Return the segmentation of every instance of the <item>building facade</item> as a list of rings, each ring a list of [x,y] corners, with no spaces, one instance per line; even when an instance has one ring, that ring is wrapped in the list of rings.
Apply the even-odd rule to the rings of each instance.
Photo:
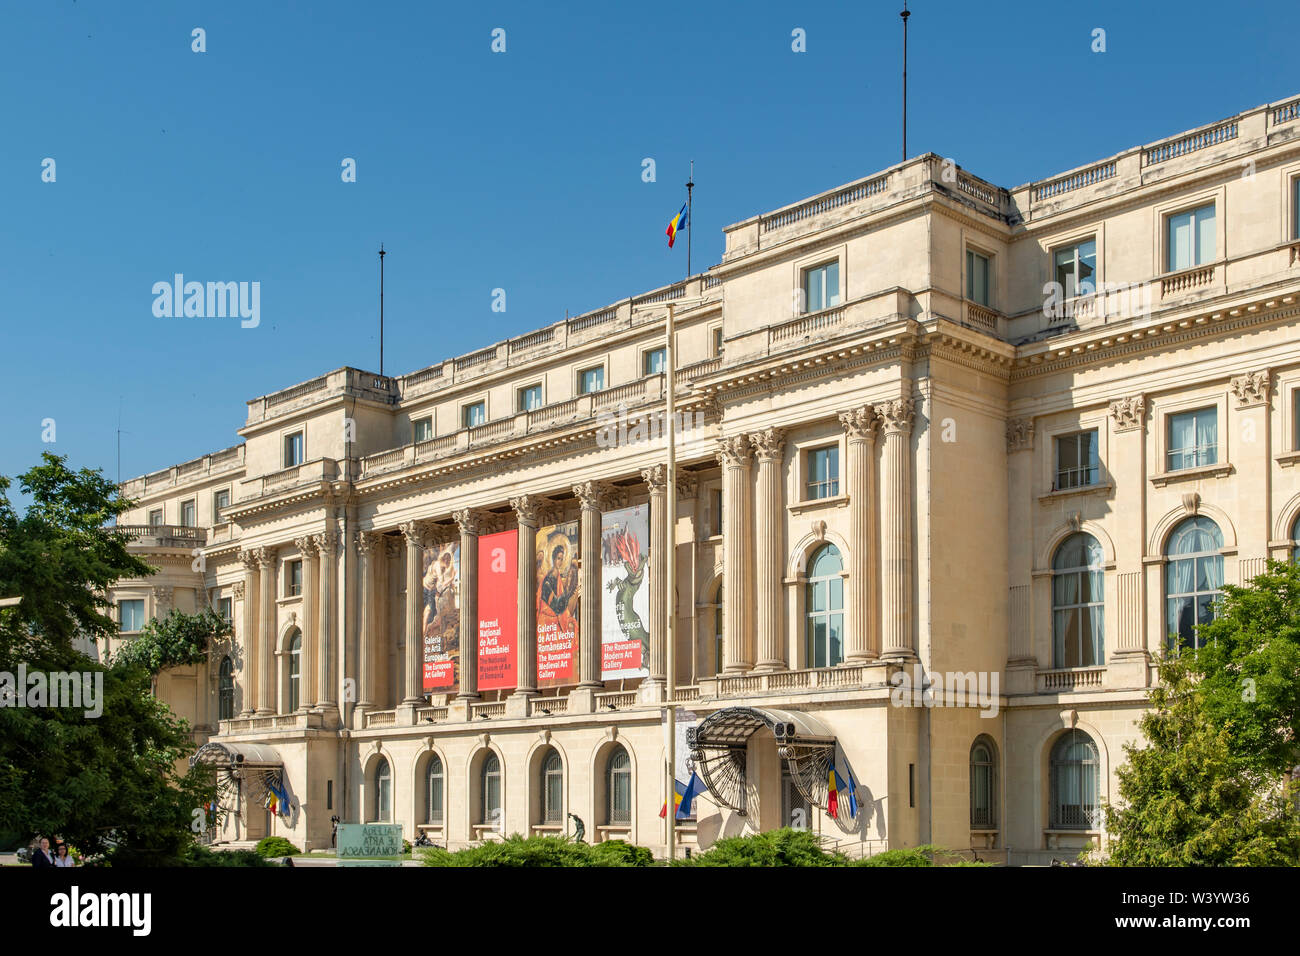
[[[791,823],[816,829],[853,854],[931,842],[1014,863],[1043,862],[1104,841],[1099,805],[1118,798],[1115,771],[1137,730],[1159,653],[1174,640],[1193,642],[1223,583],[1243,582],[1295,548],[1300,528],[1300,99],[1287,100],[1008,191],[933,153],[726,229],[722,263],[687,280],[392,379],[347,367],[249,402],[239,445],[124,483],[137,507],[123,518],[158,574],[116,587],[125,638],[155,614],[210,604],[233,620],[235,635],[202,666],[163,674],[159,692],[189,721],[224,782],[219,840],[244,841],[278,833],[309,849],[330,846],[332,821],[393,821],[451,847],[518,831],[629,839],[664,853],[665,706],[694,727],[688,751],[711,789],[677,830],[683,848]],[[680,416],[675,493],[668,495],[664,434],[666,308],[674,304],[676,397]],[[839,818],[828,815],[828,766],[839,773]],[[287,799],[288,813],[264,809],[267,786]],[[668,549],[673,549],[672,628],[668,621]],[[666,675],[669,633],[674,634],[675,680]],[[850,779],[858,814],[844,812]]]

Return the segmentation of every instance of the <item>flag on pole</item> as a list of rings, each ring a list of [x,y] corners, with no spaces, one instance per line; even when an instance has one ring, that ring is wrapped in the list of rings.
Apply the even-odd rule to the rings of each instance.
[[[838,799],[837,776],[832,762],[829,768],[828,777],[828,801],[827,808],[829,816],[838,820]]]
[[[845,761],[845,772],[847,776],[842,776],[837,771],[833,758],[829,768],[828,779],[828,814],[835,819],[839,819],[840,801],[841,796],[845,797],[847,801],[846,809],[850,820],[857,817],[856,785],[851,772],[848,768]]]
[[[668,245],[671,249],[679,232],[688,227],[688,204],[684,203],[679,212],[669,222],[666,232],[669,240]]]
[[[699,775],[692,770],[688,782],[684,785],[678,780],[674,780],[675,819],[686,819],[690,817],[693,811],[693,804],[695,799],[707,790]],[[665,818],[667,808],[666,803],[661,806],[660,818]]]

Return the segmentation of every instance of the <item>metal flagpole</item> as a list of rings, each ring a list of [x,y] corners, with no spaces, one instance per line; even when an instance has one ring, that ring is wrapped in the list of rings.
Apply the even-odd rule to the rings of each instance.
[[[667,826],[667,855],[670,862],[675,858],[675,766],[676,762],[675,667],[675,516],[676,509],[675,404],[674,303],[670,301],[667,305],[666,338],[666,407],[668,434],[666,509],[667,528],[666,543],[667,549],[665,593],[666,611],[666,645],[667,759],[667,785],[665,811]],[[688,208],[688,230],[690,225]]]
[[[902,160],[907,161],[907,27],[910,14],[907,8],[907,0],[904,0],[904,8],[900,15],[903,22],[903,60],[902,83]]]
[[[691,277],[691,259],[693,228],[693,207],[692,203],[693,199],[693,160],[691,160],[690,167],[690,175],[686,186],[688,190],[688,210],[687,221],[688,243],[688,261],[687,278]]]
[[[383,360],[384,344],[384,258],[386,254],[381,243],[381,248],[379,252],[381,271],[380,300],[379,353],[379,375],[383,378],[383,374],[384,358]]]

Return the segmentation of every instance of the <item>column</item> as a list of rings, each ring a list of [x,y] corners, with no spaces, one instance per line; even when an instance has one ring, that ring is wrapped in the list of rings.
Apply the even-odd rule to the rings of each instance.
[[[269,715],[277,712],[276,634],[276,549],[264,547],[256,551],[259,568],[259,673],[257,707],[256,714]]]
[[[316,624],[319,587],[316,550],[309,536],[295,539],[294,544],[299,550],[303,563],[303,575],[302,652],[299,682],[300,692],[300,711],[309,711],[315,709],[316,695],[315,683],[317,644],[318,637]]]
[[[257,633],[259,573],[255,552],[244,550],[239,556],[244,568],[244,597],[241,628],[243,669],[244,673],[241,716],[248,717],[253,715],[255,707],[259,666]]]
[[[883,428],[881,497],[883,517],[881,533],[882,615],[883,657],[914,657],[912,601],[913,597],[911,453],[910,437],[914,418],[914,401],[908,397],[887,402],[875,407]]]
[[[317,668],[318,666],[318,699],[321,710],[327,712],[335,708],[334,659],[336,655],[333,643],[335,610],[333,588],[335,573],[335,552],[336,536],[331,530],[312,537],[319,555],[319,611],[317,623],[319,631]]]
[[[723,471],[724,557],[724,673],[740,673],[752,669],[755,658],[747,608],[750,589],[749,561],[752,554],[751,523],[751,493],[750,442],[744,434],[721,439],[717,456]]]
[[[529,495],[520,495],[509,500],[518,520],[517,663],[516,696],[526,697],[536,694],[537,648],[536,598],[535,592],[537,585],[536,536],[538,526],[537,497]]]
[[[870,405],[840,414],[839,418],[847,433],[847,483],[849,502],[851,563],[849,582],[849,625],[846,643],[845,664],[858,664],[877,659],[880,654],[880,639],[878,626],[876,588],[879,560],[876,550],[876,518],[874,449],[879,420]]]
[[[579,671],[580,687],[603,688],[602,671],[602,633],[601,528],[601,500],[606,490],[600,482],[588,481],[573,486],[573,493],[581,501],[580,538],[581,560],[580,582],[581,592],[579,619]]]
[[[665,610],[667,579],[668,537],[669,519],[667,514],[666,471],[665,465],[655,465],[642,470],[641,475],[649,490],[649,559],[650,587],[649,610],[650,652],[646,684],[663,684],[666,680],[667,624]]]
[[[481,523],[479,514],[471,509],[463,509],[453,513],[453,519],[460,529],[460,570],[459,593],[460,621],[459,681],[458,698],[474,701],[480,697],[477,687],[478,614],[477,607],[478,539]]]
[[[784,514],[782,471],[785,431],[779,428],[769,428],[749,436],[758,461],[756,512],[756,577],[755,581],[757,656],[756,670],[771,671],[786,668],[782,621],[782,569]]]
[[[406,541],[406,576],[404,680],[405,690],[402,705],[419,705],[422,701],[422,648],[421,613],[423,601],[422,566],[423,527],[415,522],[408,522],[400,526]]]
[[[357,710],[363,713],[374,707],[374,652],[377,598],[375,566],[385,543],[376,532],[358,531],[357,536],[360,592],[359,615],[357,693]]]

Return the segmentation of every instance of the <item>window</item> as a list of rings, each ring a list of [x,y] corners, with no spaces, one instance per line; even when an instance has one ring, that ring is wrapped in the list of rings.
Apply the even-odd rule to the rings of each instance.
[[[1096,290],[1096,243],[1094,239],[1053,251],[1054,278],[1066,298],[1093,294]]]
[[[1070,730],[1059,739],[1052,750],[1050,761],[1051,806],[1050,825],[1053,829],[1097,829],[1100,825],[1099,784],[1099,761],[1097,747],[1088,735],[1080,731]]]
[[[1093,485],[1099,482],[1098,437],[1097,429],[1056,438],[1056,477],[1054,490],[1065,490]]]
[[[137,632],[143,629],[145,622],[143,599],[118,601],[120,628],[121,632]]]
[[[433,422],[431,416],[427,416],[412,422],[413,431],[413,442],[419,442],[427,441],[433,438]]]
[[[392,778],[390,766],[386,758],[380,757],[375,771],[374,782],[375,801],[373,819],[379,822],[390,822],[392,818]]]
[[[496,754],[490,752],[484,759],[482,770],[481,791],[481,822],[485,824],[498,824],[501,819],[501,771],[499,759]]]
[[[1196,209],[1171,215],[1167,218],[1167,271],[1172,272],[1204,264],[1215,259],[1215,205],[1211,203]]]
[[[711,536],[718,536],[723,534],[723,494],[721,489],[711,489],[711,515],[712,523],[710,529]]]
[[[1053,620],[1053,668],[1098,666],[1104,664],[1104,553],[1094,536],[1084,533],[1074,533],[1059,546],[1053,559],[1052,594]]]
[[[193,498],[181,503],[181,525],[184,527],[196,527],[196,502]]]
[[[440,826],[444,820],[444,774],[443,765],[438,755],[434,753],[429,760],[426,778],[426,823]]]
[[[1300,177],[1297,177],[1292,180],[1291,186],[1292,192],[1292,239],[1300,239]]]
[[[483,425],[487,422],[486,411],[486,401],[480,401],[465,406],[462,413],[463,427],[467,428],[471,428]]]
[[[608,760],[607,767],[607,823],[611,825],[622,825],[631,823],[631,773],[630,760],[625,749],[620,745],[615,747]]]
[[[163,509],[156,509],[149,512],[149,525],[153,527],[160,527],[163,523]]]
[[[1196,625],[1211,622],[1223,582],[1222,534],[1217,524],[1209,518],[1198,516],[1185,519],[1172,531],[1166,549],[1166,578],[1167,636],[1171,648],[1175,646],[1200,647],[1196,634]]]
[[[807,666],[817,668],[834,666],[843,660],[844,581],[842,576],[843,566],[840,554],[834,545],[828,543],[819,548],[810,559],[806,592],[806,616]]]
[[[294,560],[286,563],[286,596],[291,597],[300,596],[302,592],[302,560]]]
[[[1217,462],[1217,407],[1210,407],[1188,412],[1172,414],[1168,417],[1168,437],[1167,468],[1170,472],[1193,467],[1212,465]]]
[[[723,351],[723,329],[720,325],[712,329],[712,355],[717,356],[721,355]]]
[[[837,306],[840,300],[839,289],[839,265],[836,261],[820,266],[805,270],[803,276],[804,312],[815,312]]]
[[[715,673],[722,674],[724,663],[724,613],[723,586],[719,583],[716,596],[716,603],[714,611],[715,643]]]
[[[220,597],[217,603],[217,612],[220,617],[229,624],[233,621],[233,598],[229,597]]]
[[[536,410],[543,407],[542,384],[537,384],[518,389],[518,411],[523,412]]]
[[[990,290],[990,261],[988,257],[972,250],[967,250],[966,255],[967,278],[966,297],[970,301],[989,308],[991,299]]]
[[[660,374],[666,371],[666,348],[663,347],[643,352],[643,375],[647,376]]]
[[[970,752],[970,829],[989,830],[998,828],[997,801],[997,782],[996,749],[991,739],[982,735],[974,743]]]
[[[222,523],[224,511],[230,506],[230,492],[227,488],[215,492],[213,498],[213,515],[214,523]]]
[[[580,371],[579,376],[579,394],[587,394],[602,390],[604,386],[604,369],[602,365]]]
[[[230,656],[224,656],[219,669],[219,720],[229,720],[234,718],[234,691],[233,664]]]
[[[294,712],[299,709],[301,700],[301,666],[302,644],[301,632],[295,628],[289,644],[288,712]]]
[[[808,450],[807,457],[806,500],[820,499],[838,495],[838,444],[823,448]]]
[[[301,464],[304,459],[303,433],[300,431],[284,436],[284,463],[283,467],[288,468]]]
[[[1298,516],[1291,530],[1292,547],[1291,554],[1291,559],[1293,562],[1300,563],[1300,516]]]
[[[542,791],[543,801],[542,823],[546,825],[563,825],[563,763],[557,751],[551,750],[542,765]]]

